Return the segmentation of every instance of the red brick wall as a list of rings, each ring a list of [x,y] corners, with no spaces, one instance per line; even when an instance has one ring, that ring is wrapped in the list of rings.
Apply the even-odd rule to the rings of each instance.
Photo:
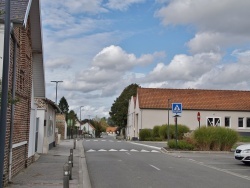
[[[30,118],[31,104],[32,82],[32,52],[30,30],[30,25],[28,21],[27,29],[21,28],[15,28],[15,36],[18,42],[17,54],[16,75],[16,97],[20,100],[15,104],[14,122],[13,137],[12,142],[13,144],[22,142],[27,140],[27,144],[17,147],[12,150],[12,176],[14,176],[21,170],[29,165],[34,161],[34,157],[32,156],[28,159],[28,150],[29,132]],[[9,168],[8,170],[9,162],[9,148],[10,126],[10,118],[11,113],[10,108],[11,105],[9,105],[7,119],[6,136],[5,147],[4,170],[4,182],[5,186],[8,182],[9,176]],[[13,61],[13,55],[14,43],[11,39],[10,46],[11,44],[10,57],[10,63],[9,86],[9,91],[12,92]]]

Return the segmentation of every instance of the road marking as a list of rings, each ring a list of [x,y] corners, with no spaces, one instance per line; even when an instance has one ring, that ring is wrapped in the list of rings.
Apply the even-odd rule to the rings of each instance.
[[[138,152],[138,150],[133,149],[129,151],[135,152]]]
[[[149,164],[149,165],[159,171],[161,170],[153,165]]]
[[[89,141],[91,140],[87,140],[85,141]]]
[[[122,141],[118,141],[116,142],[120,142]]]
[[[142,148],[141,152],[149,152],[151,151],[143,150]]]
[[[139,145],[151,148],[159,150],[161,150],[161,147],[152,146],[138,143],[131,142],[127,142],[129,143],[137,145]]]
[[[96,142],[99,140],[94,140]]]
[[[118,150],[112,149],[108,150],[111,151],[116,151]]]
[[[188,159],[192,162],[198,164],[202,166],[210,168],[215,170],[229,174],[243,179],[250,180],[250,177],[241,175],[227,170],[225,169],[218,168],[210,165],[207,165],[202,162],[196,161],[197,160]]]
[[[103,141],[107,141],[105,140],[100,140]]]
[[[126,152],[126,154],[131,155],[129,152]]]
[[[161,152],[154,150],[153,150],[150,152],[159,153]]]
[[[97,151],[106,151],[108,150],[101,149],[99,150]]]
[[[122,149],[120,150],[118,151],[127,151],[129,150]]]
[[[86,152],[95,152],[97,150],[93,150],[91,149]]]

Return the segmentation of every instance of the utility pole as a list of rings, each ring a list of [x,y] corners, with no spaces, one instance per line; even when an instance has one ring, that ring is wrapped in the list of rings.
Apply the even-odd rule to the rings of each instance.
[[[4,45],[3,64],[2,89],[1,104],[0,123],[0,173],[0,188],[2,188],[3,184],[3,180],[4,162],[5,138],[6,136],[7,112],[8,90],[9,65],[10,53],[10,40],[9,42],[10,36],[10,0],[5,0],[5,12],[4,41]]]
[[[168,99],[168,124],[167,133],[168,145],[169,143],[169,136],[170,138],[169,131],[170,133],[169,126],[169,101],[172,99]]]
[[[56,99],[55,103],[57,104],[57,87],[58,83],[62,82],[64,81],[52,81],[50,82],[55,82],[56,84]]]

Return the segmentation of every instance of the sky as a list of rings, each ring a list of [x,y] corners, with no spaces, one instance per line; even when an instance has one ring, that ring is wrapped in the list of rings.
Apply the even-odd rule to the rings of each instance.
[[[64,96],[68,102],[70,110],[74,110],[80,118],[80,108],[81,110],[81,118],[108,117],[111,106],[127,85],[134,83],[146,88],[216,89],[235,90],[250,90],[250,84],[249,80],[250,72],[250,21],[249,0],[134,0],[41,0],[41,6],[44,60],[46,89],[46,97],[54,101],[56,97],[56,84],[50,81],[64,81],[57,86],[57,103]]]

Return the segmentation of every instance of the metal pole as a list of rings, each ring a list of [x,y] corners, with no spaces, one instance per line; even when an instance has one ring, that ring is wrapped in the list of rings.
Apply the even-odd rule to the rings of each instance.
[[[175,118],[175,123],[176,127],[175,125],[176,129],[175,127],[176,133],[176,149],[178,149],[178,134],[177,123],[177,119],[178,115],[175,116],[176,120]]]
[[[55,103],[57,104],[57,86],[59,82],[64,82],[62,81],[52,81],[50,82],[55,82],[56,84],[56,99]]]
[[[167,134],[168,144],[169,142],[169,136],[170,138],[169,134],[170,130],[169,129],[169,101],[172,99],[168,99],[168,125]]]
[[[3,61],[2,88],[1,105],[0,124],[0,173],[0,180],[1,178],[0,188],[2,188],[3,184],[3,183],[4,160],[5,140],[6,134],[7,114],[7,110],[8,92],[8,83],[9,69],[10,41],[10,0],[5,0],[5,18],[4,37],[4,48]]]
[[[9,182],[11,181],[12,175],[12,144],[13,134],[14,124],[14,120],[15,104],[13,103],[11,105],[11,120],[10,129],[9,146]],[[14,31],[13,26],[12,24],[11,31],[11,35],[14,41],[14,45],[13,62],[13,67],[12,84],[12,100],[14,103],[15,99],[15,97],[16,87],[15,89],[16,83],[16,55],[17,55],[16,51],[17,47],[17,43],[16,39],[14,35]]]

